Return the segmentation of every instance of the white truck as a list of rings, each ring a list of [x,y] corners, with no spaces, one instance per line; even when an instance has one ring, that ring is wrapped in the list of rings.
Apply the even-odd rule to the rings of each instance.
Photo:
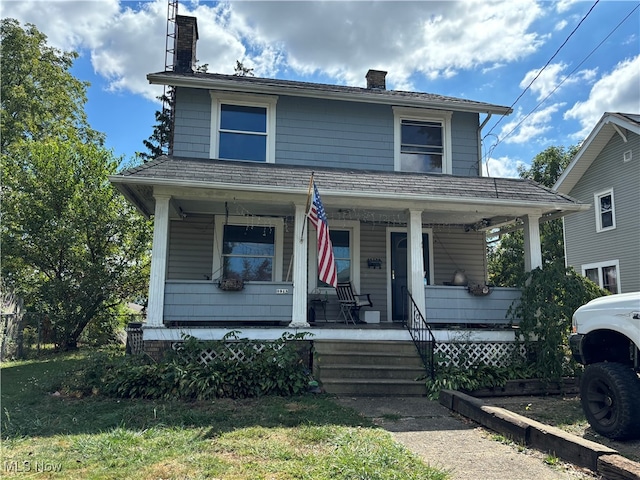
[[[603,296],[576,309],[572,319],[572,333],[568,339],[574,359],[585,366],[580,383],[581,403],[587,419],[594,430],[601,435],[614,439],[640,438],[640,347],[640,292]]]

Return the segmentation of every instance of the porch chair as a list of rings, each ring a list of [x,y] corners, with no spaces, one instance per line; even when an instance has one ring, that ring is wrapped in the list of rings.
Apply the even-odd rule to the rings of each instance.
[[[369,294],[356,294],[351,283],[352,282],[339,282],[336,288],[336,292],[340,308],[340,315],[348,325],[350,320],[353,324],[360,323],[359,316],[359,312],[362,307],[372,307],[373,305]]]

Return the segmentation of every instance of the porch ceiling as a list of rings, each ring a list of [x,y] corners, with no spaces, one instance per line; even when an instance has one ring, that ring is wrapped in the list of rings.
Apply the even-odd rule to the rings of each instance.
[[[149,217],[154,211],[154,193],[171,195],[172,216],[205,213],[239,215],[293,216],[295,204],[306,204],[309,182],[312,172],[330,219],[358,220],[379,223],[406,223],[406,209],[421,210],[424,224],[461,224],[473,229],[483,229],[510,222],[527,214],[551,215],[555,217],[590,207],[528,180],[517,179],[417,174],[412,173],[299,167],[239,162],[161,157],[153,161],[110,177],[111,182],[138,208]]]

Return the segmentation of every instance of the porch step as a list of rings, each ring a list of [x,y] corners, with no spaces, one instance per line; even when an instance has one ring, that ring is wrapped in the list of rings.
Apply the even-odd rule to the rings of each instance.
[[[391,341],[373,341],[315,340],[314,345],[314,375],[320,382],[326,392],[339,395],[364,396],[372,395],[415,396],[426,396],[426,388],[424,380],[415,380],[426,373],[413,342]]]
[[[358,379],[328,379],[322,382],[322,386],[327,393],[344,396],[401,396],[405,397],[412,396],[427,396],[426,387],[423,382],[419,382],[407,380],[381,380],[377,381]]]

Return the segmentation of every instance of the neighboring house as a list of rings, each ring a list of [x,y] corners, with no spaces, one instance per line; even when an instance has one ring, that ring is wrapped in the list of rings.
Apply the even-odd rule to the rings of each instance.
[[[640,291],[640,115],[606,112],[584,142],[576,155],[553,187],[556,192],[569,195],[583,203],[591,203],[595,208],[567,216],[563,220],[566,264],[612,293],[621,293]]]
[[[175,120],[173,153],[109,178],[112,182],[143,214],[155,217],[148,315],[143,335],[147,350],[179,340],[184,332],[202,338],[220,338],[232,328],[251,338],[278,338],[284,330],[313,332],[315,339],[412,340],[403,324],[415,326],[422,316],[437,328],[439,338],[450,338],[447,327],[500,327],[496,338],[514,339],[505,313],[520,291],[492,287],[490,295],[473,295],[465,285],[451,285],[456,277],[465,277],[470,286],[486,286],[486,231],[521,221],[525,230],[527,269],[542,265],[538,222],[589,207],[526,179],[485,178],[481,176],[481,130],[491,116],[512,113],[508,107],[426,93],[387,90],[384,71],[369,70],[366,88],[193,72],[197,30],[191,17],[180,17],[176,69],[147,75],[150,83],[175,87]],[[317,280],[316,233],[306,219],[309,184],[312,172],[326,210],[341,281],[351,281],[359,293],[370,293],[380,324],[341,326],[335,291]],[[225,279],[243,279],[242,291],[221,290]],[[315,308],[315,325],[308,324],[310,306]],[[406,290],[415,303],[407,301]]]

